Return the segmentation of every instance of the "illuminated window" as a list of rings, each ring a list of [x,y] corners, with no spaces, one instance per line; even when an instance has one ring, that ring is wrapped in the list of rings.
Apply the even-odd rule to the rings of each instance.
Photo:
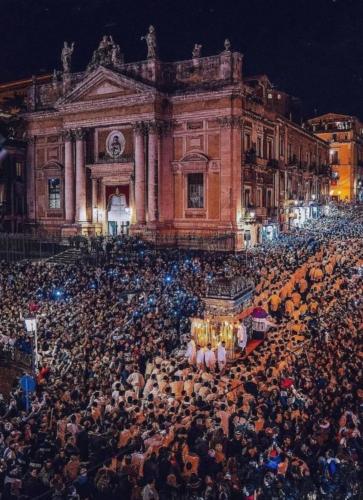
[[[57,209],[61,208],[60,187],[60,179],[58,178],[50,178],[52,179],[48,179],[48,205],[50,209]]]
[[[18,177],[22,177],[23,173],[23,164],[20,162],[16,162],[16,176]]]
[[[195,208],[199,209],[204,207],[204,178],[203,173],[195,173],[191,174],[188,174],[187,180],[188,182],[188,191],[187,189],[188,197],[187,204],[188,208]]]
[[[333,164],[338,164],[339,162],[339,158],[338,151],[333,150],[333,151],[330,152],[330,163]]]

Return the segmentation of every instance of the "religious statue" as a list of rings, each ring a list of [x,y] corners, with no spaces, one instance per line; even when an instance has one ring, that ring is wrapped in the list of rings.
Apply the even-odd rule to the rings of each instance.
[[[74,49],[74,42],[70,45],[69,46],[67,41],[64,41],[64,45],[62,50],[61,57],[62,62],[63,66],[63,70],[66,74],[70,72],[71,64],[71,59]]]
[[[106,141],[106,150],[108,155],[112,158],[117,158],[121,156],[124,150],[125,146],[125,139],[123,135],[120,131],[114,131],[109,134],[109,135]]]
[[[197,58],[201,57],[201,53],[202,45],[200,44],[195,43],[192,53],[193,58]]]
[[[115,135],[111,143],[110,148],[111,152],[111,156],[115,158],[116,157],[120,156],[120,155],[122,151],[122,147],[118,136],[116,135]]]
[[[117,66],[121,64],[122,63],[121,58],[121,50],[119,45],[117,44],[113,44],[111,51],[111,61],[114,66]]]
[[[231,43],[229,39],[227,37],[224,42],[224,45],[225,51],[230,51],[231,47]]]
[[[92,58],[89,64],[88,63],[87,71],[90,71],[101,65],[108,67],[109,66],[119,67],[123,62],[120,46],[116,44],[111,36],[104,35],[101,40],[97,49],[93,53]]]
[[[157,56],[157,49],[156,32],[154,26],[150,25],[149,28],[148,33],[144,36],[141,37],[141,40],[145,40],[147,45],[148,52],[147,53],[147,58],[149,59],[156,58]]]

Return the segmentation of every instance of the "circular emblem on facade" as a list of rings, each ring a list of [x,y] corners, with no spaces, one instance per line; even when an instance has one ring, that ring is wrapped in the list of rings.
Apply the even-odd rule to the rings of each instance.
[[[121,156],[124,150],[125,146],[125,138],[121,131],[112,131],[108,136],[106,142],[106,150],[109,156],[113,158],[117,158]]]

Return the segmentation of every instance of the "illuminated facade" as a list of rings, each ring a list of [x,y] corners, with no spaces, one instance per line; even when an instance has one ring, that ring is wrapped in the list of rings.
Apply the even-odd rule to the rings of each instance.
[[[318,137],[329,143],[329,160],[332,170],[331,190],[330,193],[332,198],[341,201],[363,201],[363,125],[356,117],[347,115],[328,113],[309,120],[308,125],[309,129]]]
[[[308,207],[325,202],[329,193],[329,173],[326,165],[328,150],[326,143],[293,122],[294,116],[298,111],[298,101],[273,88],[266,76],[244,78],[242,70],[243,55],[232,50],[229,41],[225,41],[224,50],[215,56],[201,57],[201,46],[195,45],[190,61],[162,62],[157,55],[155,32],[150,31],[147,38],[148,54],[146,61],[125,64],[123,55],[111,37],[103,37],[85,71],[73,73],[69,70],[74,47],[65,44],[62,52],[63,72],[55,72],[50,82],[33,81],[28,89],[25,119],[28,139],[27,162],[27,193],[29,221],[50,232],[66,235],[78,233],[89,234],[115,234],[125,231],[147,234],[210,235],[229,233],[235,235],[235,248],[243,248],[245,241],[255,242],[279,229],[286,229],[297,216],[290,206]]]

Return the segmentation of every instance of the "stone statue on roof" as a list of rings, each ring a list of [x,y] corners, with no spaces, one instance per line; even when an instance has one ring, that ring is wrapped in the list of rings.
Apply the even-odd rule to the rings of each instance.
[[[230,51],[231,47],[231,43],[229,39],[227,37],[224,42],[224,45],[225,51]]]
[[[192,57],[194,58],[198,58],[201,57],[201,53],[202,45],[197,43],[195,43],[192,53]]]
[[[65,73],[69,73],[71,68],[71,60],[74,49],[74,42],[72,42],[69,46],[67,41],[64,41],[64,45],[62,50],[61,57],[62,62],[63,66],[63,70]]]
[[[117,68],[123,64],[123,55],[122,57],[120,46],[114,42],[112,36],[104,35],[101,40],[97,49],[93,53],[92,58],[90,62],[87,67],[87,71],[90,71],[101,65],[107,67],[112,67]]]
[[[157,48],[156,31],[154,27],[155,26],[150,25],[149,28],[148,32],[146,35],[141,37],[141,40],[145,40],[147,45],[148,52],[147,53],[147,57],[148,59],[152,59],[157,57]]]

